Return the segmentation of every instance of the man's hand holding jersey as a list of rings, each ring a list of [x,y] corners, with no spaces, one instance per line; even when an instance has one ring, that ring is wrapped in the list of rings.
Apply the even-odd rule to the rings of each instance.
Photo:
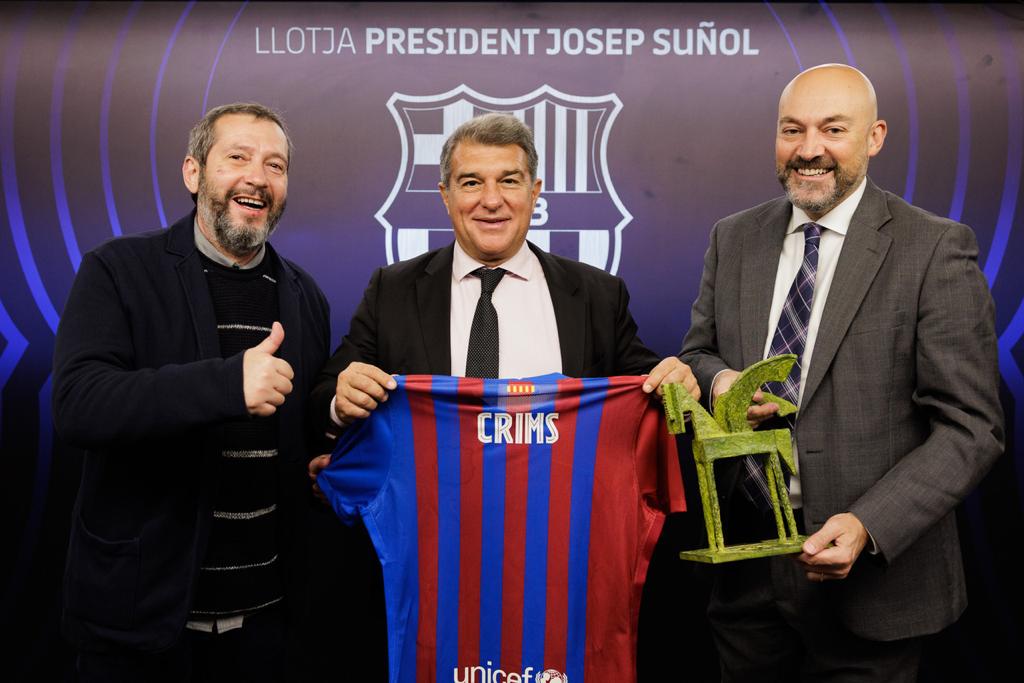
[[[358,419],[365,419],[382,402],[386,401],[388,397],[387,392],[394,389],[397,385],[391,375],[377,367],[366,363],[352,362],[338,377],[333,411],[338,421],[346,426]]]

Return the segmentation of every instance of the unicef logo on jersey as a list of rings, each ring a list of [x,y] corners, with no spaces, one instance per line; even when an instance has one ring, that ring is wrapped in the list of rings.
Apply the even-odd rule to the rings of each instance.
[[[533,666],[528,666],[520,673],[515,671],[507,672],[499,668],[492,668],[492,662],[488,661],[486,667],[480,666],[455,668],[453,675],[453,683],[568,683],[569,679],[567,675],[555,669],[548,669],[535,673]]]
[[[450,221],[438,193],[440,158],[443,142],[458,126],[477,115],[489,112],[510,112],[533,130],[538,156],[538,176],[544,181],[527,238],[546,251],[575,259],[615,274],[620,263],[621,233],[632,217],[620,200],[609,176],[607,157],[608,134],[623,104],[614,93],[594,97],[565,94],[546,85],[517,98],[493,98],[461,85],[450,91],[436,95],[416,96],[394,93],[386,104],[398,128],[402,156],[394,186],[375,217],[384,228],[388,264],[413,257],[450,243],[453,238]]]

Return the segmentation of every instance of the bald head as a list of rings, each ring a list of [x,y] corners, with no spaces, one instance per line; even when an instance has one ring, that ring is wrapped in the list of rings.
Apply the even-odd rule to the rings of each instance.
[[[873,85],[863,73],[854,67],[842,64],[824,64],[807,69],[796,76],[784,89],[780,98],[780,118],[788,99],[797,98],[810,101],[821,107],[838,106],[861,113],[870,121],[877,119],[877,99]]]
[[[803,71],[785,87],[780,98],[776,144],[776,168],[778,177],[793,204],[802,209],[815,221],[854,193],[867,173],[868,159],[880,152],[886,133],[886,122],[877,119],[877,102],[873,86],[865,75],[853,67],[839,64],[825,64]]]

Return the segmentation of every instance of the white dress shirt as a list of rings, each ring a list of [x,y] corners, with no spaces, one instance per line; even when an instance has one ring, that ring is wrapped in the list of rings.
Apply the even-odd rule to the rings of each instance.
[[[866,177],[853,193],[829,212],[814,222],[822,226],[814,291],[805,347],[801,356],[801,371],[798,396],[802,399],[806,379],[810,370],[817,333],[843,243],[854,213],[866,189]],[[803,264],[805,238],[800,226],[812,220],[801,208],[794,206],[780,255],[763,355],[767,359],[780,316],[793,281]],[[802,506],[802,496],[800,487],[798,449],[794,438],[793,450],[797,466],[797,474],[790,479],[790,496],[794,508]]]
[[[499,377],[506,378],[526,377],[561,372],[562,366],[557,325],[552,301],[540,261],[525,241],[520,250],[500,267],[507,271],[498,284],[491,299],[497,313],[499,333]],[[450,329],[451,375],[460,377],[465,376],[468,347],[473,318],[481,290],[481,280],[470,273],[484,266],[470,257],[456,241],[454,248],[451,286]]]
[[[492,302],[498,315],[499,337],[499,378],[527,377],[562,372],[561,353],[554,308],[540,261],[525,241],[519,251],[501,266],[507,271],[492,294]],[[481,290],[481,280],[469,273],[484,265],[470,258],[456,241],[454,248],[451,286],[450,329],[451,376],[465,377],[469,338],[474,314]],[[329,416],[335,425],[343,426],[335,411],[336,397],[331,399]],[[390,368],[380,368],[388,373]]]
[[[799,229],[805,223],[814,222],[822,227],[813,297],[806,342],[801,358],[801,372],[798,397],[802,400],[805,382],[810,370],[818,329],[845,237],[853,217],[866,189],[866,176],[855,191],[842,202],[815,222],[800,207],[793,206],[778,264],[767,333],[762,357],[767,359],[783,307],[793,282],[803,263],[805,239],[803,231]],[[794,437],[793,452],[798,472],[790,478],[790,498],[794,508],[802,507],[802,496],[799,477],[799,465],[798,448]],[[712,383],[712,388],[719,378],[717,374]]]

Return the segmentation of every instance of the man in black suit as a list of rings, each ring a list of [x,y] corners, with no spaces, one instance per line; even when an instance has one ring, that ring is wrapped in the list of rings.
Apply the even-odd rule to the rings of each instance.
[[[662,361],[640,341],[628,304],[628,294],[622,280],[593,267],[545,253],[525,240],[541,185],[531,130],[512,116],[491,113],[462,124],[442,147],[440,191],[457,237],[452,245],[375,271],[345,338],[322,372],[310,400],[316,435],[332,432],[369,415],[395,385],[390,373],[522,377],[558,372],[568,376],[587,377],[650,373],[644,389],[652,393],[664,382],[683,382],[696,395],[696,382],[689,368],[673,357]],[[385,662],[380,570],[367,539],[358,542],[339,529],[339,544],[347,547],[323,549],[324,554],[341,553],[345,557],[325,558],[313,582],[338,584],[337,577],[346,573],[348,584],[359,586],[336,609],[350,609],[354,600],[364,605],[361,637],[369,662]],[[476,318],[487,299],[496,315],[497,347],[479,343]],[[310,476],[314,478],[330,459],[325,454],[310,462]],[[490,366],[484,368],[472,348],[490,347]],[[493,278],[490,295],[484,298],[484,278]],[[376,615],[376,622],[366,623],[366,611]]]
[[[674,357],[661,360],[643,344],[628,308],[628,294],[622,280],[593,267],[546,253],[525,241],[542,180],[536,177],[537,157],[530,129],[510,115],[486,114],[461,125],[447,140],[442,150],[440,191],[457,238],[452,245],[374,272],[348,333],[322,372],[312,397],[315,418],[330,429],[368,416],[394,385],[390,375],[415,373],[515,377],[559,372],[568,376],[587,377],[650,373],[644,391],[653,392],[664,382],[682,382],[696,395],[696,382],[688,367]],[[481,295],[484,274],[502,267],[492,294],[498,327],[498,367],[490,373],[478,373],[466,349],[473,343],[471,326]],[[311,464],[315,472],[324,460]]]

